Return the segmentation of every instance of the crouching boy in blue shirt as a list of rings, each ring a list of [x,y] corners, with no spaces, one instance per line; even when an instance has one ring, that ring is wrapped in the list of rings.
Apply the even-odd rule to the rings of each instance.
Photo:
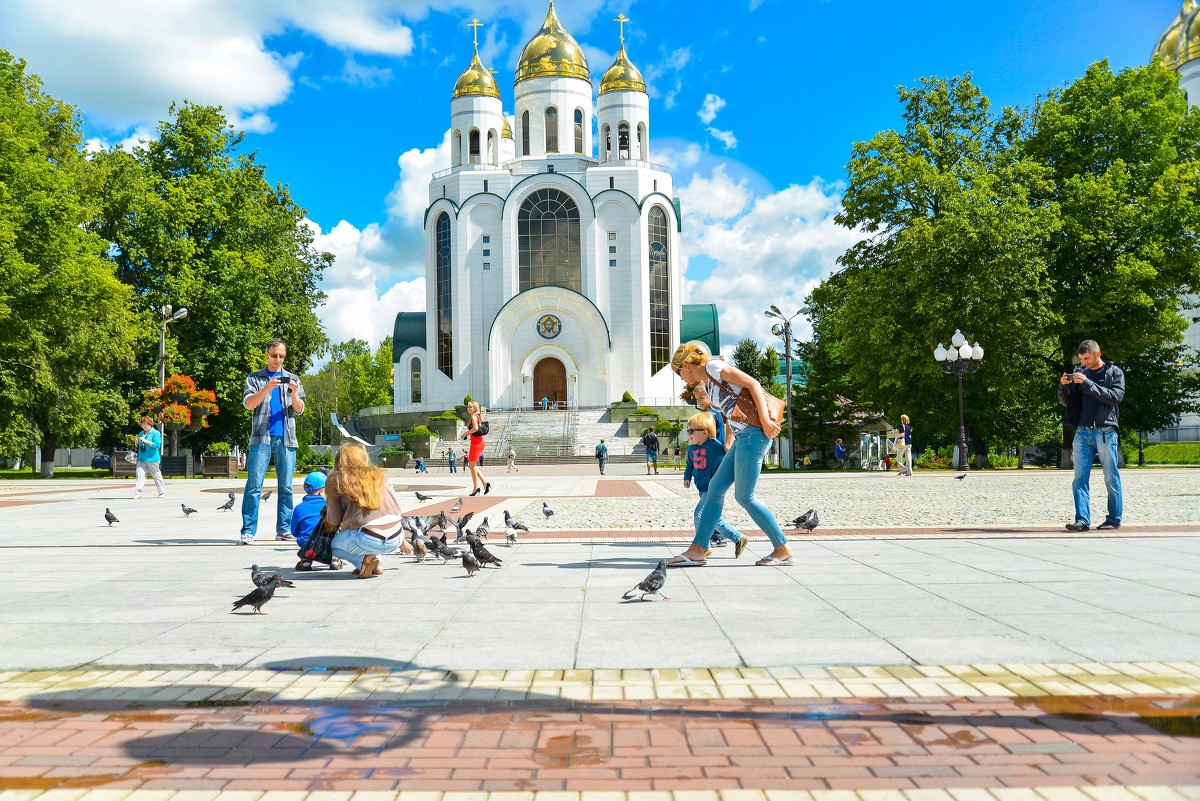
[[[694,525],[698,525],[707,495],[709,484],[726,453],[724,446],[716,439],[716,420],[710,412],[700,412],[689,418],[687,425],[689,441],[684,478],[685,489],[690,487],[694,476],[700,499],[694,510]],[[721,518],[717,523],[715,534],[735,542],[735,558],[739,557],[748,545],[748,539]]]
[[[306,545],[308,540],[321,524],[323,511],[326,505],[325,490],[326,476],[323,472],[315,471],[305,476],[304,485],[305,496],[302,501],[293,511],[291,522],[291,533],[296,541],[301,558],[296,567],[300,571],[312,571],[312,559],[305,558]],[[332,569],[340,568],[340,560],[335,559],[329,564]]]

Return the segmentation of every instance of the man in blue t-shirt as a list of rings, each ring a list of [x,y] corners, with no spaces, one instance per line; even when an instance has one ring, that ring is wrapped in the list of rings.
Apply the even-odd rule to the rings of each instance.
[[[276,540],[291,540],[290,525],[293,506],[292,483],[298,445],[294,418],[304,413],[305,393],[298,375],[282,369],[287,350],[286,342],[274,338],[266,346],[267,367],[247,375],[243,397],[244,406],[253,411],[250,443],[246,463],[248,476],[243,498],[240,544],[252,544],[256,532],[262,489],[268,467],[273,459],[276,467],[278,492],[276,530]]]

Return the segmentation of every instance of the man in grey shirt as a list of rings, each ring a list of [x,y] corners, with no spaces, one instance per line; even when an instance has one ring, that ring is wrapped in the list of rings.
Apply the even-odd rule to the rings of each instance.
[[[293,507],[292,484],[298,444],[295,426],[295,417],[304,413],[305,393],[298,376],[282,369],[288,346],[282,339],[272,339],[266,347],[267,367],[249,374],[246,379],[243,398],[244,407],[253,411],[249,449],[246,461],[248,475],[243,497],[240,542],[246,545],[253,543],[257,527],[262,488],[270,461],[274,458],[278,490],[276,532],[276,540],[291,540],[290,526]]]

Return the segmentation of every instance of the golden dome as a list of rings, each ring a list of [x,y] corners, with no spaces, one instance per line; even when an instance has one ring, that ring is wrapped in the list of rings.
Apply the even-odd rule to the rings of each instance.
[[[1161,60],[1164,65],[1173,69],[1177,69],[1184,64],[1200,57],[1200,2],[1196,0],[1183,0],[1182,8],[1175,19],[1162,35],[1156,44],[1151,59]]]
[[[638,91],[646,93],[646,86],[642,75],[629,60],[622,44],[612,66],[604,74],[600,85],[599,94],[615,91]]]
[[[535,77],[573,77],[582,79],[590,82],[590,75],[585,56],[577,42],[562,26],[556,15],[553,0],[551,0],[546,18],[541,29],[525,46],[517,69],[514,84]]]
[[[502,135],[502,139],[506,139],[513,140],[513,135],[507,117],[503,117]]]
[[[461,75],[455,85],[452,97],[455,99],[466,96],[487,96],[499,99],[500,97],[498,86],[490,71],[483,66],[476,51],[469,66]]]

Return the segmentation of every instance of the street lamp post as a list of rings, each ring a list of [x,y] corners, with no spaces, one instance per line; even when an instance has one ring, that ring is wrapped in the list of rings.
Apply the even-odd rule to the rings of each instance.
[[[951,340],[953,346],[947,350],[940,342],[934,352],[934,357],[941,364],[945,374],[955,374],[957,378],[959,411],[958,441],[959,457],[957,469],[961,471],[969,470],[966,448],[963,396],[963,373],[972,373],[978,370],[984,353],[983,349],[977,341],[973,346],[967,343],[966,337],[957,328]]]
[[[165,339],[167,323],[183,319],[188,315],[187,307],[173,310],[171,304],[160,307],[161,324],[160,331],[159,366],[160,389],[165,388]]]
[[[794,469],[794,446],[792,438],[792,415],[791,411],[792,383],[792,363],[791,354],[792,348],[791,321],[802,313],[798,311],[789,317],[785,317],[776,305],[771,305],[769,310],[765,312],[766,316],[783,320],[782,324],[776,324],[772,326],[772,333],[777,336],[782,336],[785,344],[785,371],[786,375],[785,394],[785,399],[787,434],[787,447],[784,462],[787,469]]]

